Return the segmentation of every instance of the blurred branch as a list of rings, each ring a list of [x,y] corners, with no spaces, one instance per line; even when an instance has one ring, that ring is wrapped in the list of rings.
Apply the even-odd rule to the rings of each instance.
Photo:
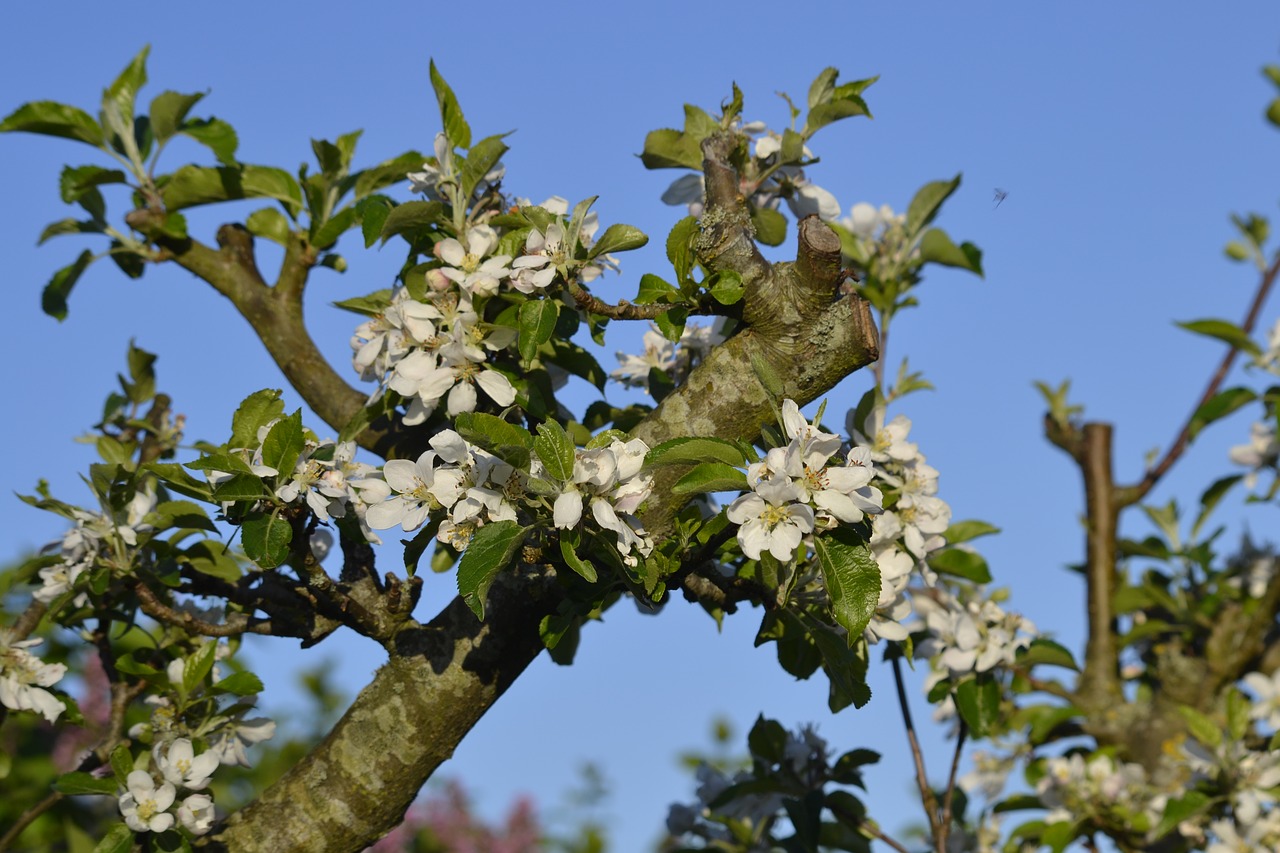
[[[1239,352],[1235,346],[1228,346],[1227,350],[1204,390],[1175,439],[1159,462],[1145,473],[1141,481],[1134,485],[1120,489],[1120,501],[1123,506],[1138,502],[1144,498],[1182,455],[1191,440],[1191,430],[1196,412],[1217,394],[1230,371]],[[1275,260],[1263,273],[1241,328],[1247,336],[1252,335],[1263,307],[1280,271],[1280,253]]]

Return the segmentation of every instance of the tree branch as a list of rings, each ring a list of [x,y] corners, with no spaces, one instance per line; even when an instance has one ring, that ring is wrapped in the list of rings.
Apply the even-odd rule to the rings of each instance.
[[[367,396],[347,383],[323,357],[303,322],[302,298],[309,270],[315,265],[315,252],[300,234],[292,234],[275,288],[264,282],[255,260],[253,235],[239,224],[223,225],[218,231],[219,251],[190,238],[173,238],[162,233],[163,212],[141,208],[126,215],[126,222],[162,248],[164,256],[206,281],[230,301],[248,322],[292,386],[320,418],[336,431],[341,431],[365,405]],[[379,422],[365,429],[357,439],[361,446],[386,458],[403,436],[403,430],[388,422]]]
[[[1127,505],[1142,500],[1177,461],[1190,443],[1192,426],[1196,412],[1219,392],[1240,350],[1233,346],[1229,346],[1198,401],[1192,408],[1185,423],[1171,445],[1159,462],[1145,473],[1140,482],[1123,490],[1123,504]],[[1252,302],[1241,327],[1246,335],[1251,335],[1255,328],[1262,309],[1280,271],[1280,253],[1271,266],[1263,272]]]
[[[1086,583],[1088,634],[1084,666],[1077,685],[1077,695],[1084,706],[1092,710],[1106,708],[1122,700],[1119,676],[1119,661],[1113,600],[1116,587],[1116,557],[1118,518],[1121,506],[1116,497],[1116,489],[1112,476],[1112,426],[1104,423],[1086,423],[1081,433],[1079,462],[1084,480],[1086,499]]]
[[[896,690],[904,725],[914,761],[918,787],[932,837],[939,838],[941,833],[938,826],[939,816],[939,809],[936,797],[928,780],[923,753],[914,726],[905,690],[899,657],[893,657],[892,662]]]
[[[542,649],[539,622],[556,612],[564,595],[550,570],[525,568],[501,574],[490,589],[485,622],[481,623],[457,597],[427,627],[407,621],[387,645],[391,656],[321,745],[253,802],[200,843],[210,849],[244,851],[359,851],[397,824],[423,783]],[[804,404],[826,392],[847,375],[876,359],[876,334],[868,304],[850,293],[840,297],[839,243],[833,232],[815,219],[800,224],[797,263],[768,264],[755,248],[744,200],[720,186],[738,184],[714,139],[705,145],[709,203],[696,249],[708,269],[734,269],[749,287],[748,298],[789,303],[776,317],[774,308],[747,312],[746,329],[713,350],[683,386],[666,397],[631,433],[652,446],[679,435],[754,439],[777,405],[761,376],[776,377],[782,394]],[[655,488],[640,518],[654,536],[663,536],[687,498],[672,494],[668,485],[683,473],[668,465],[655,472]]]

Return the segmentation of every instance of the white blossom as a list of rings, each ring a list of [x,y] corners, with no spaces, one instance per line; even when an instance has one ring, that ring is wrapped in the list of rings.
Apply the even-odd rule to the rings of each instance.
[[[186,737],[176,739],[163,750],[158,744],[153,751],[157,767],[166,781],[176,786],[192,790],[200,790],[207,787],[210,777],[219,765],[218,756],[208,749],[196,757],[192,742]]]
[[[126,781],[127,788],[119,797],[119,809],[127,825],[136,832],[164,832],[173,826],[175,819],[168,811],[175,801],[176,793],[174,785],[166,781],[157,788],[151,774],[144,770],[134,770],[128,774]]]
[[[215,816],[212,799],[208,795],[200,794],[193,794],[185,798],[178,809],[177,816],[182,825],[195,836],[207,834],[212,827]]]
[[[15,641],[12,632],[0,628],[0,703],[12,710],[30,710],[38,712],[50,723],[55,722],[65,709],[63,703],[45,688],[53,686],[65,675],[67,668],[63,663],[47,664],[27,650],[43,642],[38,638]]]

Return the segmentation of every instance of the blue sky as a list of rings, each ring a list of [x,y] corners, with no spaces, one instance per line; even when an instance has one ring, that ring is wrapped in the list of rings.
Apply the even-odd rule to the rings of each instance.
[[[938,224],[985,250],[986,281],[944,271],[930,274],[919,293],[924,306],[896,323],[889,367],[904,355],[938,387],[902,405],[958,519],[981,517],[1006,529],[983,548],[1016,607],[1073,647],[1080,641],[1081,589],[1063,566],[1081,558],[1080,490],[1073,467],[1039,436],[1042,406],[1031,382],[1072,378],[1074,399],[1117,426],[1116,467],[1124,479],[1137,478],[1145,452],[1170,441],[1220,354],[1220,346],[1175,329],[1172,320],[1242,316],[1256,276],[1222,257],[1231,211],[1275,213],[1279,135],[1261,117],[1273,90],[1258,69],[1277,60],[1280,8],[1271,3],[863,3],[425,4],[249,3],[230,0],[185,19],[173,8],[108,12],[99,3],[28,3],[6,12],[6,47],[0,54],[0,114],[27,100],[54,99],[95,109],[101,89],[145,42],[152,44],[148,98],[164,89],[212,92],[196,111],[230,120],[240,132],[240,159],[290,168],[310,156],[308,140],[365,128],[356,162],[367,165],[407,149],[429,150],[438,121],[426,74],[433,56],[480,135],[511,130],[506,187],[529,198],[597,196],[602,221],[636,224],[656,239],[653,247],[628,255],[610,297],[627,296],[643,272],[665,273],[661,239],[681,213],[657,200],[675,172],[646,172],[635,157],[648,130],[679,123],[684,101],[715,108],[736,80],[747,98],[745,116],[785,124],[778,89],[802,97],[815,73],[832,64],[848,79],[883,75],[866,95],[876,119],[848,121],[820,133],[812,147],[823,160],[809,175],[848,207],[861,200],[902,210],[920,184],[964,171],[964,183]],[[878,671],[869,708],[829,715],[821,682],[794,684],[752,640],[759,616],[741,613],[721,631],[694,609],[677,600],[656,618],[621,605],[587,630],[577,664],[565,669],[539,659],[465,741],[443,772],[462,778],[494,813],[520,791],[550,805],[574,782],[579,763],[596,760],[611,780],[615,851],[642,851],[657,834],[670,801],[689,798],[692,786],[676,767],[676,752],[706,743],[710,718],[727,714],[743,733],[759,711],[791,724],[814,720],[836,746],[880,748],[886,760],[871,776],[873,810],[890,829],[912,819],[906,756],[889,684]],[[223,300],[181,270],[154,269],[136,283],[102,263],[81,280],[62,325],[39,313],[39,289],[82,248],[72,236],[34,247],[43,224],[70,215],[55,191],[61,165],[88,162],[89,148],[15,134],[0,138],[0,218],[10,329],[0,342],[10,415],[0,426],[10,457],[0,477],[4,492],[30,491],[41,476],[68,500],[85,497],[77,478],[91,454],[71,440],[96,420],[130,338],[159,355],[160,382],[188,416],[188,436],[223,440],[234,405],[251,391],[282,384],[261,346]],[[389,285],[396,252],[366,252],[350,240],[347,274],[316,273],[307,305],[314,335],[337,363],[346,362],[353,319],[325,303]],[[1228,467],[1224,452],[1248,434],[1243,414],[1208,432],[1154,497],[1188,504]],[[258,653],[268,676],[327,657],[353,692],[381,660],[376,647],[349,639],[303,654],[280,642]],[[17,554],[58,536],[58,520],[11,501],[0,517],[5,554]],[[831,396],[835,422],[869,380],[855,376]],[[429,578],[424,616],[453,594],[452,578]],[[274,689],[263,700],[283,714],[296,705],[287,690]],[[191,221],[208,236],[219,221],[249,209]],[[194,147],[170,151],[170,167],[204,154]],[[1247,523],[1265,538],[1270,516],[1255,513]],[[1010,193],[996,209],[993,188]]]

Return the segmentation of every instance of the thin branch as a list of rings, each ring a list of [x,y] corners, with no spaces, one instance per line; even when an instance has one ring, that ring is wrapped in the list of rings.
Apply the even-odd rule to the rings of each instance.
[[[938,821],[939,815],[937,799],[929,783],[922,750],[914,726],[905,690],[901,668],[900,659],[895,657],[892,662],[898,700],[915,766],[917,783],[933,837],[939,837]]]
[[[43,602],[33,599],[27,606],[10,631],[12,641],[25,640],[35,629],[48,610],[48,606]]]
[[[953,797],[956,788],[958,771],[968,731],[966,723],[961,719],[957,740],[942,806],[941,829],[937,839],[937,848],[940,853],[945,853],[950,832],[952,820]]]
[[[667,311],[673,306],[666,304],[637,305],[621,299],[616,305],[605,302],[592,294],[575,281],[570,281],[567,288],[580,309],[616,320],[631,320],[654,319]]]
[[[57,791],[53,791],[33,807],[22,814],[15,822],[0,838],[0,853],[9,849],[11,845],[29,825],[63,799],[65,795]]]
[[[224,637],[239,636],[247,633],[251,634],[268,635],[272,633],[270,623],[262,622],[250,623],[248,617],[241,613],[237,619],[228,618],[227,622],[220,624],[203,620],[188,612],[175,609],[163,603],[145,583],[139,582],[134,585],[133,590],[138,597],[142,611],[153,618],[165,623],[176,626],[193,633],[211,637]]]
[[[1144,498],[1182,455],[1191,439],[1191,432],[1195,414],[1206,403],[1216,395],[1231,369],[1239,352],[1236,347],[1230,345],[1197,403],[1193,406],[1184,425],[1162,459],[1144,475],[1143,479],[1137,484],[1122,490],[1122,506],[1134,503]],[[1262,309],[1280,271],[1280,253],[1263,275],[1241,328],[1246,336],[1251,335],[1256,325]]]

